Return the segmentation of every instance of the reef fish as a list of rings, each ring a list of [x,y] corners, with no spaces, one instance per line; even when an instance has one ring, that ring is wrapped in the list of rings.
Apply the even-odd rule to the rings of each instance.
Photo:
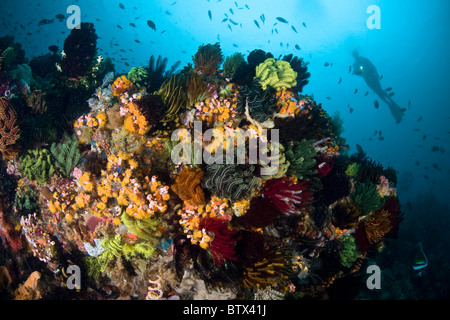
[[[132,27],[136,27],[136,25],[135,24],[131,22],[131,23],[128,24]]]
[[[58,50],[58,46],[54,45],[49,46],[48,48],[51,52],[56,53]]]
[[[210,10],[208,10],[208,16],[211,21],[212,19],[212,14]]]
[[[66,17],[62,14],[58,14],[54,17],[60,21],[58,22],[62,22],[65,18]]]
[[[302,24],[306,29],[307,27],[304,21]]]
[[[387,95],[390,97],[391,97],[395,95],[395,94],[396,93],[392,92]]]
[[[255,25],[259,28],[260,28],[260,26],[257,20],[254,20]]]
[[[376,100],[374,100],[374,105],[377,110],[379,107],[379,102]]]
[[[260,18],[264,25],[265,21],[265,16],[263,13],[260,17]]]
[[[151,20],[149,20],[148,19],[147,24],[151,29],[155,31],[157,30],[156,27],[155,23]]]
[[[388,88],[384,90],[387,92],[388,92],[392,90],[392,87],[388,87]]]
[[[123,28],[119,25],[116,26],[120,29],[123,30]]]
[[[292,30],[296,33],[298,33],[296,29],[292,24],[291,26]]]
[[[281,17],[278,17],[275,19],[283,23],[287,23],[289,22],[285,19]]]
[[[294,46],[297,50],[301,50],[300,46],[297,44]]]
[[[119,3],[119,7],[122,9],[125,9],[125,6],[121,3]]]
[[[338,82],[339,85],[342,81],[342,79],[341,76]]]
[[[330,63],[329,62],[325,62],[324,65],[326,67],[330,65]]]
[[[398,106],[386,92],[386,91],[382,89],[380,82],[380,78],[376,68],[369,59],[366,58],[359,55],[358,51],[353,51],[353,56],[355,60],[353,66],[353,74],[360,76],[364,79],[366,83],[379,97],[382,100],[387,104],[391,112],[397,123],[401,122],[405,109]]]
[[[222,23],[228,21],[228,18],[224,18],[222,21]]]
[[[48,20],[50,19],[43,19],[38,22],[38,26],[40,26],[52,23],[54,20],[55,19]]]
[[[228,20],[234,25],[238,25],[238,23],[230,19]]]

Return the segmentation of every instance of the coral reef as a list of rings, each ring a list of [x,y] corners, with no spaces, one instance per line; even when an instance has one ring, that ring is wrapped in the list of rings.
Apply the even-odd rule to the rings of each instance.
[[[238,52],[225,58],[219,43],[200,45],[191,62],[177,73],[180,61],[166,70],[168,59],[152,54],[148,66],[134,67],[116,75],[112,61],[97,55],[97,37],[92,23],[82,23],[81,28],[72,30],[64,43],[64,50],[27,62],[20,47],[10,39],[0,38],[1,65],[0,76],[0,94],[9,93],[0,102],[0,234],[6,257],[16,267],[0,268],[0,287],[10,298],[25,299],[274,299],[323,298],[340,288],[340,283],[355,280],[363,263],[377,254],[387,238],[395,237],[403,217],[396,189],[397,179],[395,170],[372,160],[360,152],[349,156],[342,136],[343,122],[338,113],[332,116],[311,96],[300,94],[310,78],[305,60],[292,54],[275,59],[272,54],[259,49],[251,51],[246,58]],[[80,268],[82,283],[76,294],[67,288],[65,271],[70,264]],[[173,152],[180,151],[180,140],[186,141],[188,153],[172,161]],[[208,152],[215,160],[203,159]]]

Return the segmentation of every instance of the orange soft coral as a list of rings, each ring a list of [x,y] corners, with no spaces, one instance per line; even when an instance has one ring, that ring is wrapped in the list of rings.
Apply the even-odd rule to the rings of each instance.
[[[132,86],[132,82],[131,81],[127,79],[125,75],[122,75],[116,79],[112,85],[113,92],[113,96],[117,97],[121,95],[125,92]]]
[[[187,204],[194,205],[198,205],[203,203],[205,198],[203,189],[201,186],[201,182],[204,176],[203,171],[199,168],[193,169],[185,165],[181,170],[176,179],[175,178],[175,183],[172,187],[173,191]]]

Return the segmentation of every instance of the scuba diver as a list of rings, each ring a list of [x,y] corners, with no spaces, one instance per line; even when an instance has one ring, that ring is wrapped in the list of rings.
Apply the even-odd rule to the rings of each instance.
[[[422,243],[419,243],[420,252],[417,253],[413,264],[412,267],[415,273],[415,275],[421,277],[423,274],[428,265],[428,260],[423,250]]]
[[[360,56],[357,51],[353,51],[353,56],[355,59],[353,66],[353,74],[363,77],[366,83],[389,107],[391,112],[395,119],[397,123],[401,122],[405,109],[398,106],[389,95],[386,91],[382,89],[380,82],[380,77],[375,67],[370,60],[364,57]]]

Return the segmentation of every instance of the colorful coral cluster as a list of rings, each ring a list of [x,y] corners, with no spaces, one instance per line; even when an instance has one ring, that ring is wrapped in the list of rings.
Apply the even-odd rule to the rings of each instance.
[[[223,58],[219,44],[201,46],[193,59],[195,65],[169,77],[153,92],[147,92],[145,82],[141,76],[151,78],[152,72],[135,69],[114,79],[109,74],[100,87],[92,89],[87,111],[74,122],[71,132],[47,148],[26,150],[17,160],[15,176],[21,180],[14,208],[2,207],[2,211],[13,210],[21,219],[7,219],[3,212],[1,229],[5,244],[14,244],[15,251],[35,256],[41,265],[56,273],[69,261],[83,267],[82,292],[95,292],[99,297],[140,299],[193,298],[192,290],[184,290],[190,284],[197,285],[198,296],[243,299],[321,297],[335,280],[357,271],[365,257],[375,253],[386,237],[395,233],[402,217],[395,189],[395,172],[369,160],[346,154],[339,127],[322,107],[296,89],[297,81],[305,81],[296,59],[276,60],[260,50],[249,55],[249,64],[240,55],[226,60],[224,75],[220,69]],[[199,142],[192,148],[203,155],[209,152],[216,161],[191,162],[196,156],[188,153],[177,164],[172,161],[173,152],[181,151],[171,138],[186,139],[208,131],[217,137],[229,134],[235,141],[225,145],[219,138]],[[255,162],[250,139],[257,139],[261,153]],[[69,71],[79,77],[85,66],[71,65]],[[227,154],[243,145],[240,158]],[[22,233],[23,249],[18,244],[15,232]],[[242,74],[251,67],[252,77]],[[267,171],[271,164],[276,164],[275,169]],[[220,155],[220,146],[228,153]]]

